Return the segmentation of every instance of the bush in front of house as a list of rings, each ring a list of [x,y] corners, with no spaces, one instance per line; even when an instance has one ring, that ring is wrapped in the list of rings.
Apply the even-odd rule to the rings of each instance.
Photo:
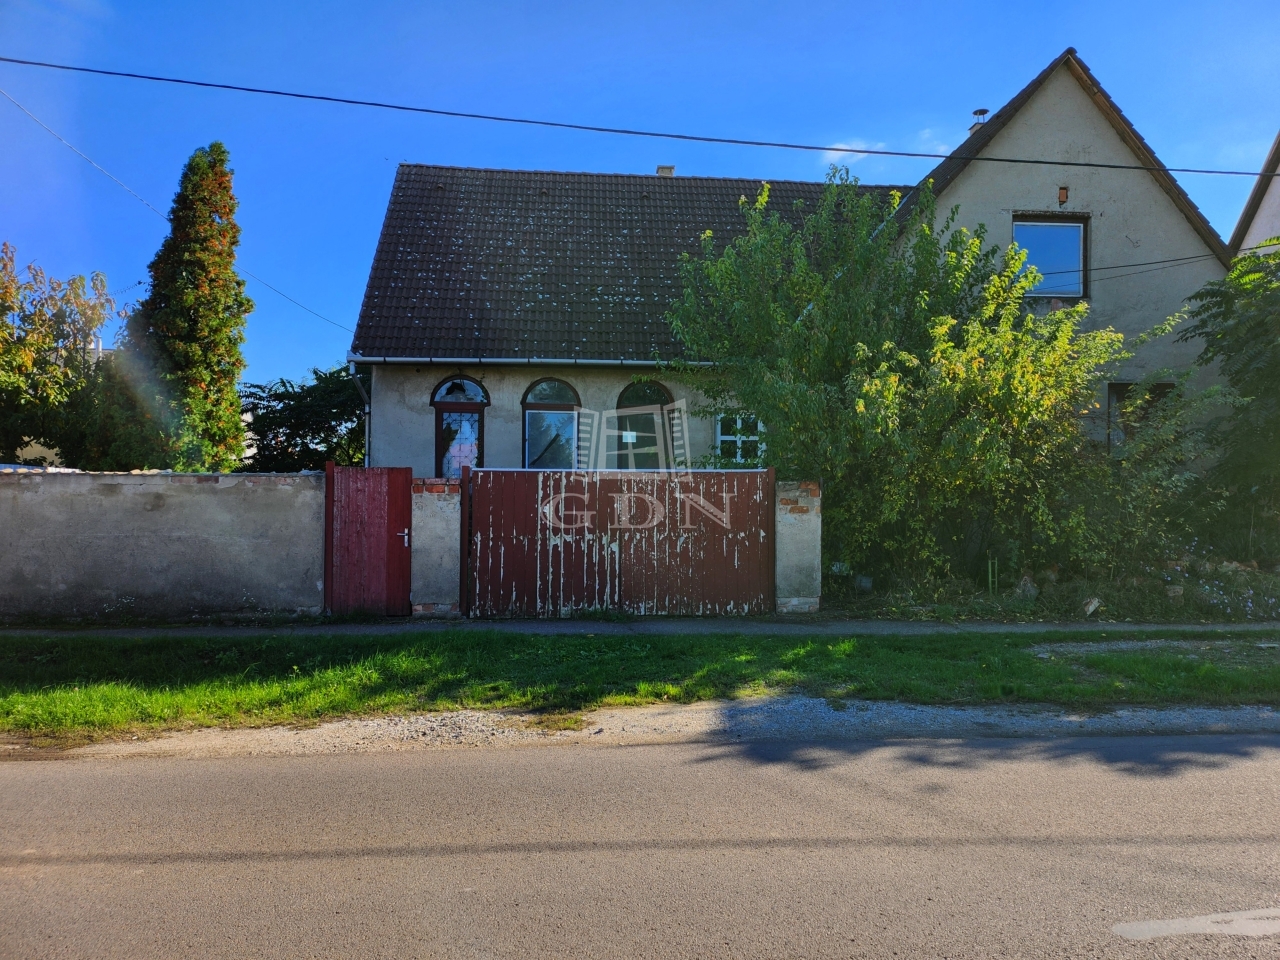
[[[824,490],[824,555],[840,567],[892,582],[983,581],[989,559],[998,559],[1006,571],[1121,569],[1178,555],[1197,517],[1183,508],[1211,446],[1203,428],[1205,408],[1223,398],[1220,392],[1194,394],[1184,378],[1171,394],[1157,397],[1141,384],[1124,407],[1123,442],[1107,443],[1106,426],[1099,428],[1099,391],[1130,349],[1112,329],[1084,330],[1088,306],[1046,303],[1033,297],[1039,276],[1016,247],[1000,250],[938,213],[927,187],[907,209],[898,196],[865,191],[845,173],[833,172],[819,205],[783,216],[769,210],[767,184],[753,203],[743,200],[746,233],[724,247],[705,234],[701,255],[682,258],[683,293],[668,318],[692,361],[676,366],[708,399],[708,408],[758,417],[769,429],[765,461],[787,479],[821,479]]]
[[[363,415],[364,407],[358,387],[345,367],[337,366],[329,370],[313,369],[309,379],[301,381],[282,379],[264,384],[241,384],[242,411],[247,415],[250,452],[239,469],[252,472],[290,472],[304,470],[324,470],[327,460],[342,465],[357,465],[363,462],[365,447]]]

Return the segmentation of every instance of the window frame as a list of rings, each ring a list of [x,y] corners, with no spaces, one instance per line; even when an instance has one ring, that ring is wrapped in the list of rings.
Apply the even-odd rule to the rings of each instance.
[[[1091,272],[1090,268],[1091,246],[1090,230],[1091,218],[1089,214],[1065,213],[1054,211],[1014,211],[1011,220],[1011,238],[1019,224],[1052,226],[1075,225],[1081,226],[1080,253],[1081,294],[1041,293],[1034,291],[1029,295],[1031,299],[1044,300],[1060,300],[1073,303],[1088,299],[1091,295]]]
[[[476,462],[473,466],[478,468],[484,465],[485,408],[491,405],[489,394],[482,384],[472,376],[461,374],[445,377],[432,388],[430,405],[435,409],[435,477],[443,477],[444,440],[443,419],[446,412],[469,413],[478,413],[477,446]],[[449,384],[456,381],[463,381],[473,384],[480,392],[483,398],[481,402],[437,400],[437,394]]]
[[[530,467],[528,453],[528,413],[533,412],[573,412],[575,416],[574,425],[574,465],[570,469],[578,469],[578,442],[579,438],[581,401],[579,393],[573,385],[558,377],[544,377],[536,380],[528,386],[521,400],[521,416],[522,434],[521,438],[522,464],[525,469],[543,469]],[[576,400],[573,404],[548,403],[528,400],[529,395],[540,385],[549,382],[555,382],[567,387]]]
[[[629,382],[620,392],[615,405],[615,410],[632,409],[644,409],[654,406],[653,404],[634,404],[630,406],[624,406],[622,401],[627,391],[642,384],[649,384],[657,387],[664,394],[665,399],[661,406],[665,407],[674,403],[674,398],[669,388],[656,379]]]
[[[759,417],[728,414],[720,414],[715,418],[716,428],[716,457],[721,460],[729,460],[735,463],[760,462],[767,446],[764,441],[765,427]],[[742,454],[742,443],[753,440],[757,445],[757,456],[749,462]],[[722,454],[722,443],[731,442],[735,444],[736,456],[729,459]],[[742,432],[744,419],[754,419],[757,433],[749,435]],[[733,419],[738,433],[723,434],[723,421],[727,419]]]
[[[605,456],[606,469],[621,471],[635,471],[662,470],[664,462],[670,462],[672,458],[670,428],[668,424],[668,410],[675,402],[672,392],[666,385],[655,379],[630,382],[620,390],[612,415],[619,421],[618,444],[622,446],[620,423],[622,417],[632,415],[648,415],[653,417],[658,465],[652,468],[633,465],[637,451],[633,449],[625,451],[630,466],[622,466],[620,462],[610,466],[609,461],[610,455],[620,461],[624,454],[623,450],[608,452],[608,429],[606,423]],[[646,403],[623,406],[623,399],[627,392],[642,383],[657,387],[665,398],[661,404]]]
[[[1118,410],[1127,401],[1129,395],[1142,381],[1109,381],[1106,385],[1106,435],[1108,451],[1130,439],[1130,431],[1126,425],[1119,420]],[[1149,397],[1138,420],[1145,418],[1146,412],[1151,406],[1164,400],[1177,389],[1177,383],[1173,381],[1157,381],[1150,384]]]

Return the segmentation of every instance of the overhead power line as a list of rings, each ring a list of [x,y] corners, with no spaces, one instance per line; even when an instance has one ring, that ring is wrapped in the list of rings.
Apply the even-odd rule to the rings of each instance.
[[[169,222],[169,217],[123,182],[69,142],[41,120],[4,90],[0,87],[0,93],[47,132],[143,204],[165,222]],[[241,266],[238,270],[295,305],[325,322],[350,332],[354,332],[351,328],[332,320],[313,310]],[[122,289],[126,290],[145,282],[139,281]]]
[[[1215,253],[1184,257],[1106,265],[1086,265],[1084,269],[1090,274],[1090,284],[1105,280],[1116,279],[1216,258]],[[46,131],[168,223],[169,218],[135,191],[58,134],[0,87],[0,93]],[[351,328],[330,319],[295,299],[261,278],[240,266],[239,271],[320,320],[350,332],[354,332]],[[1046,277],[1058,274],[1079,274],[1081,270],[1058,270],[1054,271],[1041,271],[1041,275]],[[1133,272],[1100,276],[1096,274],[1112,270],[1129,270]],[[129,289],[145,282],[138,281],[122,289]],[[1151,267],[1153,270],[1131,270],[1135,267]]]
[[[1175,258],[1107,265],[1086,265],[1090,273],[1113,270],[1160,265],[1178,266],[1182,264],[1210,259],[1217,259],[1217,255],[1212,253]],[[1080,272],[1079,268],[1049,271],[1038,271],[1045,277],[1061,274],[1076,274]],[[1130,274],[1120,274],[1125,277]],[[1096,279],[1109,279],[1105,277]]]
[[[330,319],[318,313],[249,271],[242,268],[243,272],[251,278],[302,309],[327,323],[353,333],[353,329]]]
[[[17,65],[120,78],[270,96],[455,118],[616,135],[735,146],[745,146],[852,155],[928,159],[949,159],[953,154],[816,145],[610,127],[533,118],[515,117],[410,105],[180,78],[159,76],[5,57],[0,57],[0,61]],[[1198,168],[1173,168],[1155,165],[1102,163],[1098,162],[981,156],[966,156],[959,159],[975,162],[1144,171],[1210,175],[1255,177],[1280,175],[1245,171]]]
[[[37,124],[87,162],[133,196],[158,215],[167,220],[163,213],[121,181],[65,139],[42,121],[4,90],[0,88],[0,93]]]

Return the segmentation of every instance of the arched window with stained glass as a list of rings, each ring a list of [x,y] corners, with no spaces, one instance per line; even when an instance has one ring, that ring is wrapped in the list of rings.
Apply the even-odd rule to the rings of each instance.
[[[489,398],[481,385],[469,377],[458,376],[443,381],[433,393],[432,404],[436,411],[436,476],[448,478],[460,477],[462,466],[478,467],[483,465],[483,411],[489,404]]]

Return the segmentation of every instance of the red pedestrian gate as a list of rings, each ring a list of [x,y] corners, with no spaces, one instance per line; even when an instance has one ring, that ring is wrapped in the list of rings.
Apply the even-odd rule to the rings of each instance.
[[[602,609],[642,614],[693,615],[767,613],[774,607],[774,488],[773,471],[591,472],[464,468],[462,482],[461,596],[464,615],[486,617],[523,616],[565,616],[579,610]]]
[[[390,616],[409,616],[412,611],[410,595],[411,577],[412,468],[369,468],[337,466],[331,462],[326,464],[325,507],[326,511],[324,596],[325,610],[331,614],[366,613]]]

